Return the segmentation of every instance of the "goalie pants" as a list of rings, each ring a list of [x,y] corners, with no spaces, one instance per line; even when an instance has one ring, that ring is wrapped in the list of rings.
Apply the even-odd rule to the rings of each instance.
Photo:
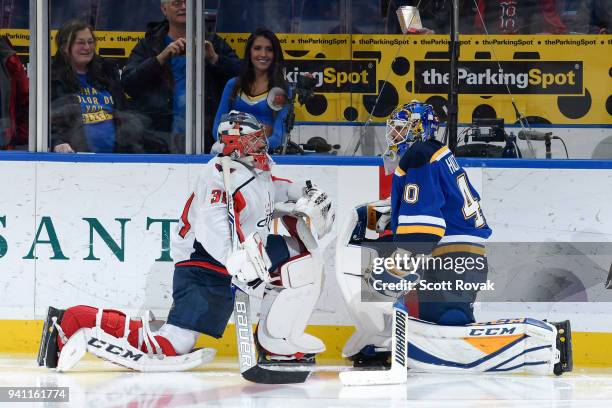
[[[442,252],[440,246],[432,253],[437,262],[429,262],[433,267],[420,269],[421,283],[425,280],[426,284],[419,283],[418,289],[409,292],[404,298],[404,302],[409,312],[410,316],[437,324],[450,326],[463,325],[475,322],[473,311],[473,304],[479,290],[467,289],[462,289],[466,284],[485,283],[487,279],[488,265],[486,257],[482,254],[482,248],[474,245],[461,245],[473,251],[447,253],[436,257],[436,251]],[[449,288],[444,290],[439,287]],[[470,265],[469,268],[462,265]],[[427,285],[427,289],[422,287]]]
[[[233,310],[234,297],[231,286],[231,277],[224,268],[218,267],[205,262],[191,261],[179,262],[175,268],[173,279],[173,304],[170,310],[167,322],[175,326],[209,335],[219,339],[223,334]],[[291,257],[283,236],[270,234],[267,238],[266,250],[272,262],[272,271]]]

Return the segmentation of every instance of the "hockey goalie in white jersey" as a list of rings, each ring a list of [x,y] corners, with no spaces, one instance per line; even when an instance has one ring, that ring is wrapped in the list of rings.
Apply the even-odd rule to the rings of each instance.
[[[192,350],[200,333],[221,338],[233,309],[232,278],[251,285],[264,282],[265,286],[256,338],[261,362],[313,362],[315,354],[326,350],[321,340],[304,332],[321,291],[323,262],[310,248],[316,248],[316,240],[304,220],[307,216],[319,239],[330,231],[336,216],[328,195],[309,182],[296,182],[271,175],[272,162],[267,153],[267,138],[260,122],[253,115],[232,111],[222,119],[218,131],[223,147],[223,153],[210,160],[202,169],[195,190],[186,201],[172,241],[171,254],[176,263],[173,278],[173,304],[166,322],[153,321],[148,313],[141,318],[131,318],[119,310],[101,309],[89,306],[75,306],[65,310],[50,308],[43,331],[38,359],[39,364],[62,371],[70,369],[87,351],[112,362],[140,371],[174,371],[188,369],[212,360],[215,352],[211,349]],[[239,250],[232,251],[221,159],[224,155],[232,158],[230,169],[236,231],[240,242]],[[270,223],[279,216],[290,236],[270,234]]]
[[[480,204],[480,197],[469,181],[467,174],[447,147],[435,139],[438,121],[431,105],[414,101],[398,108],[387,121],[388,157],[394,158],[391,198],[358,206],[350,215],[340,232],[337,249],[337,273],[339,284],[357,329],[344,347],[343,354],[353,360],[357,366],[400,364],[407,367],[432,371],[473,372],[527,372],[537,374],[558,374],[572,370],[570,322],[551,323],[529,318],[500,319],[494,322],[475,323],[473,305],[479,288],[487,282],[488,265],[484,243],[491,233]],[[373,375],[360,377],[348,372],[343,374],[349,385],[351,376],[365,384],[373,382]],[[363,302],[369,293],[375,295],[372,302]],[[395,357],[390,361],[393,340]],[[400,325],[392,329],[399,315]],[[465,281],[472,289],[462,289]],[[392,308],[391,303],[400,295]],[[386,296],[386,303],[379,302]]]

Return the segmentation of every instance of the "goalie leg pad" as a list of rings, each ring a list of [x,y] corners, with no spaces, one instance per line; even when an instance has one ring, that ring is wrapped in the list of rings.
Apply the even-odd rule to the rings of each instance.
[[[295,258],[291,258],[280,267],[280,271],[282,284],[285,288],[289,288],[296,289],[314,283],[317,278],[316,275],[321,273],[317,270],[318,266],[310,253]]]
[[[557,338],[557,330],[555,326],[545,322],[529,318],[507,319],[484,323],[475,323],[463,326],[444,326],[410,318],[407,325],[408,349],[408,367],[428,371],[475,372],[524,372],[541,375],[549,375],[553,373],[553,367],[560,362],[560,354],[556,344]]]
[[[306,326],[321,292],[322,278],[322,263],[312,259],[316,255],[310,254],[289,261],[289,266],[282,265],[280,269],[283,276],[283,285],[292,286],[280,288],[267,287],[262,304],[260,321],[257,334],[259,343],[263,348],[272,353],[282,355],[292,355],[298,353],[318,353],[324,351],[325,347],[321,340],[304,332]]]
[[[362,302],[362,291],[366,284],[364,275],[367,277],[375,258],[379,256],[378,250],[370,245],[369,240],[365,246],[367,226],[370,222],[367,218],[367,205],[363,205],[350,212],[348,217],[341,230],[336,248],[336,280],[356,330],[346,343],[342,351],[343,357],[351,357],[357,355],[365,347],[371,345],[381,351],[390,351],[391,341],[391,318],[393,309],[390,302]]]
[[[118,365],[134,370],[144,372],[165,372],[184,371],[212,361],[216,353],[215,349],[201,349],[179,356],[167,356],[162,353],[147,353],[132,346],[125,337],[117,338],[103,331],[98,327],[93,328],[84,328],[79,330],[69,339],[61,353],[57,371],[67,371],[75,365],[82,357],[86,351],[98,357]]]
[[[106,311],[98,308],[95,317],[95,324],[90,327],[82,327],[73,332],[68,338],[60,330],[60,334],[64,339],[64,343],[60,353],[57,367],[57,371],[68,371],[82,358],[86,351],[96,356],[111,362],[134,370],[146,372],[167,371],[181,371],[189,369],[214,359],[215,349],[203,349],[177,356],[175,350],[169,340],[151,330],[152,316],[148,310],[141,318],[138,325],[133,325],[136,320],[118,311]],[[111,323],[115,317],[117,325]],[[138,329],[129,329],[136,326]],[[121,332],[122,336],[116,335]]]

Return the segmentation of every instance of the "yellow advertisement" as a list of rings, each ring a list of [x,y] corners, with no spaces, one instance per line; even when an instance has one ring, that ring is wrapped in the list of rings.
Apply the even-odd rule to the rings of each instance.
[[[471,123],[473,117],[503,117],[506,123],[515,123],[518,117],[512,104],[513,99],[520,113],[535,123],[549,123],[559,125],[612,125],[612,74],[609,57],[612,53],[612,35],[558,36],[535,35],[531,36],[461,36],[459,72],[459,122]],[[296,112],[297,121],[306,122],[364,122],[370,118],[374,121],[382,121],[399,104],[415,99],[431,103],[444,119],[449,79],[448,36],[340,35],[308,35],[288,34],[279,36],[285,53],[288,80],[293,81],[299,72],[311,72],[317,80],[316,96]],[[239,55],[243,55],[247,35],[223,35]]]
[[[463,35],[461,39],[459,70],[459,123],[471,123],[473,118],[503,118],[507,124],[516,123],[517,113],[512,105],[513,100],[519,112],[534,124],[577,125],[612,125],[612,70],[609,57],[612,53],[612,35],[573,35],[491,36]],[[300,73],[309,72],[316,78],[315,96],[296,109],[296,121],[310,123],[358,123],[367,121],[382,122],[397,105],[415,99],[431,103],[444,121],[449,78],[448,37],[439,35],[416,36],[391,35],[278,34],[286,59],[286,79],[294,83]],[[125,59],[144,33],[96,31],[98,51],[101,56]],[[3,30],[20,54],[26,55],[30,35],[27,30]],[[243,57],[248,34],[219,34]],[[51,53],[56,52],[52,32]]]

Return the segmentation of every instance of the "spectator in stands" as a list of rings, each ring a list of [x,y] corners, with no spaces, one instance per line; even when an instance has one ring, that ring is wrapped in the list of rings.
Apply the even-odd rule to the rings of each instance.
[[[12,149],[25,150],[28,146],[28,123],[29,101],[29,83],[24,67],[16,53],[12,48],[8,38],[4,37],[0,37],[0,121],[1,125],[0,132],[0,149],[14,150]]]
[[[250,113],[257,117],[264,125],[268,139],[270,151],[281,145],[285,129],[284,122],[288,112],[287,105],[279,111],[273,110],[268,103],[268,94],[271,89],[277,87],[283,89],[288,95],[288,85],[284,78],[283,71],[284,60],[283,53],[279,40],[273,32],[265,28],[260,28],[254,31],[247,40],[241,75],[233,78],[226,84],[215,118],[213,129],[213,137],[217,140],[217,129],[222,116],[233,110]]]
[[[557,10],[569,34],[586,34],[588,31],[588,20],[590,13],[588,4],[591,0],[557,0],[556,3]]]
[[[147,126],[151,142],[148,146],[149,152],[164,153],[184,153],[185,130],[186,82],[186,59],[185,55],[186,39],[186,0],[161,0],[161,10],[166,18],[163,22],[149,23],[144,39],[140,40],[131,53],[123,73],[122,82],[128,95],[133,98],[134,107],[147,119]],[[223,84],[239,71],[240,61],[229,45],[217,35],[211,33],[205,43],[206,70],[205,75],[205,115],[212,119]]]
[[[130,114],[122,111],[125,107],[126,101],[119,79],[119,72],[116,66],[96,54],[96,43],[93,29],[84,22],[74,20],[63,25],[56,34],[57,51],[52,59],[50,88],[51,100],[51,126],[50,147],[52,151],[61,153],[82,152],[108,153],[113,152],[141,152],[140,132],[141,128],[139,122]]]
[[[589,2],[591,12],[590,14],[589,33],[594,34],[611,34],[612,6],[612,2],[609,0],[592,0]]]

